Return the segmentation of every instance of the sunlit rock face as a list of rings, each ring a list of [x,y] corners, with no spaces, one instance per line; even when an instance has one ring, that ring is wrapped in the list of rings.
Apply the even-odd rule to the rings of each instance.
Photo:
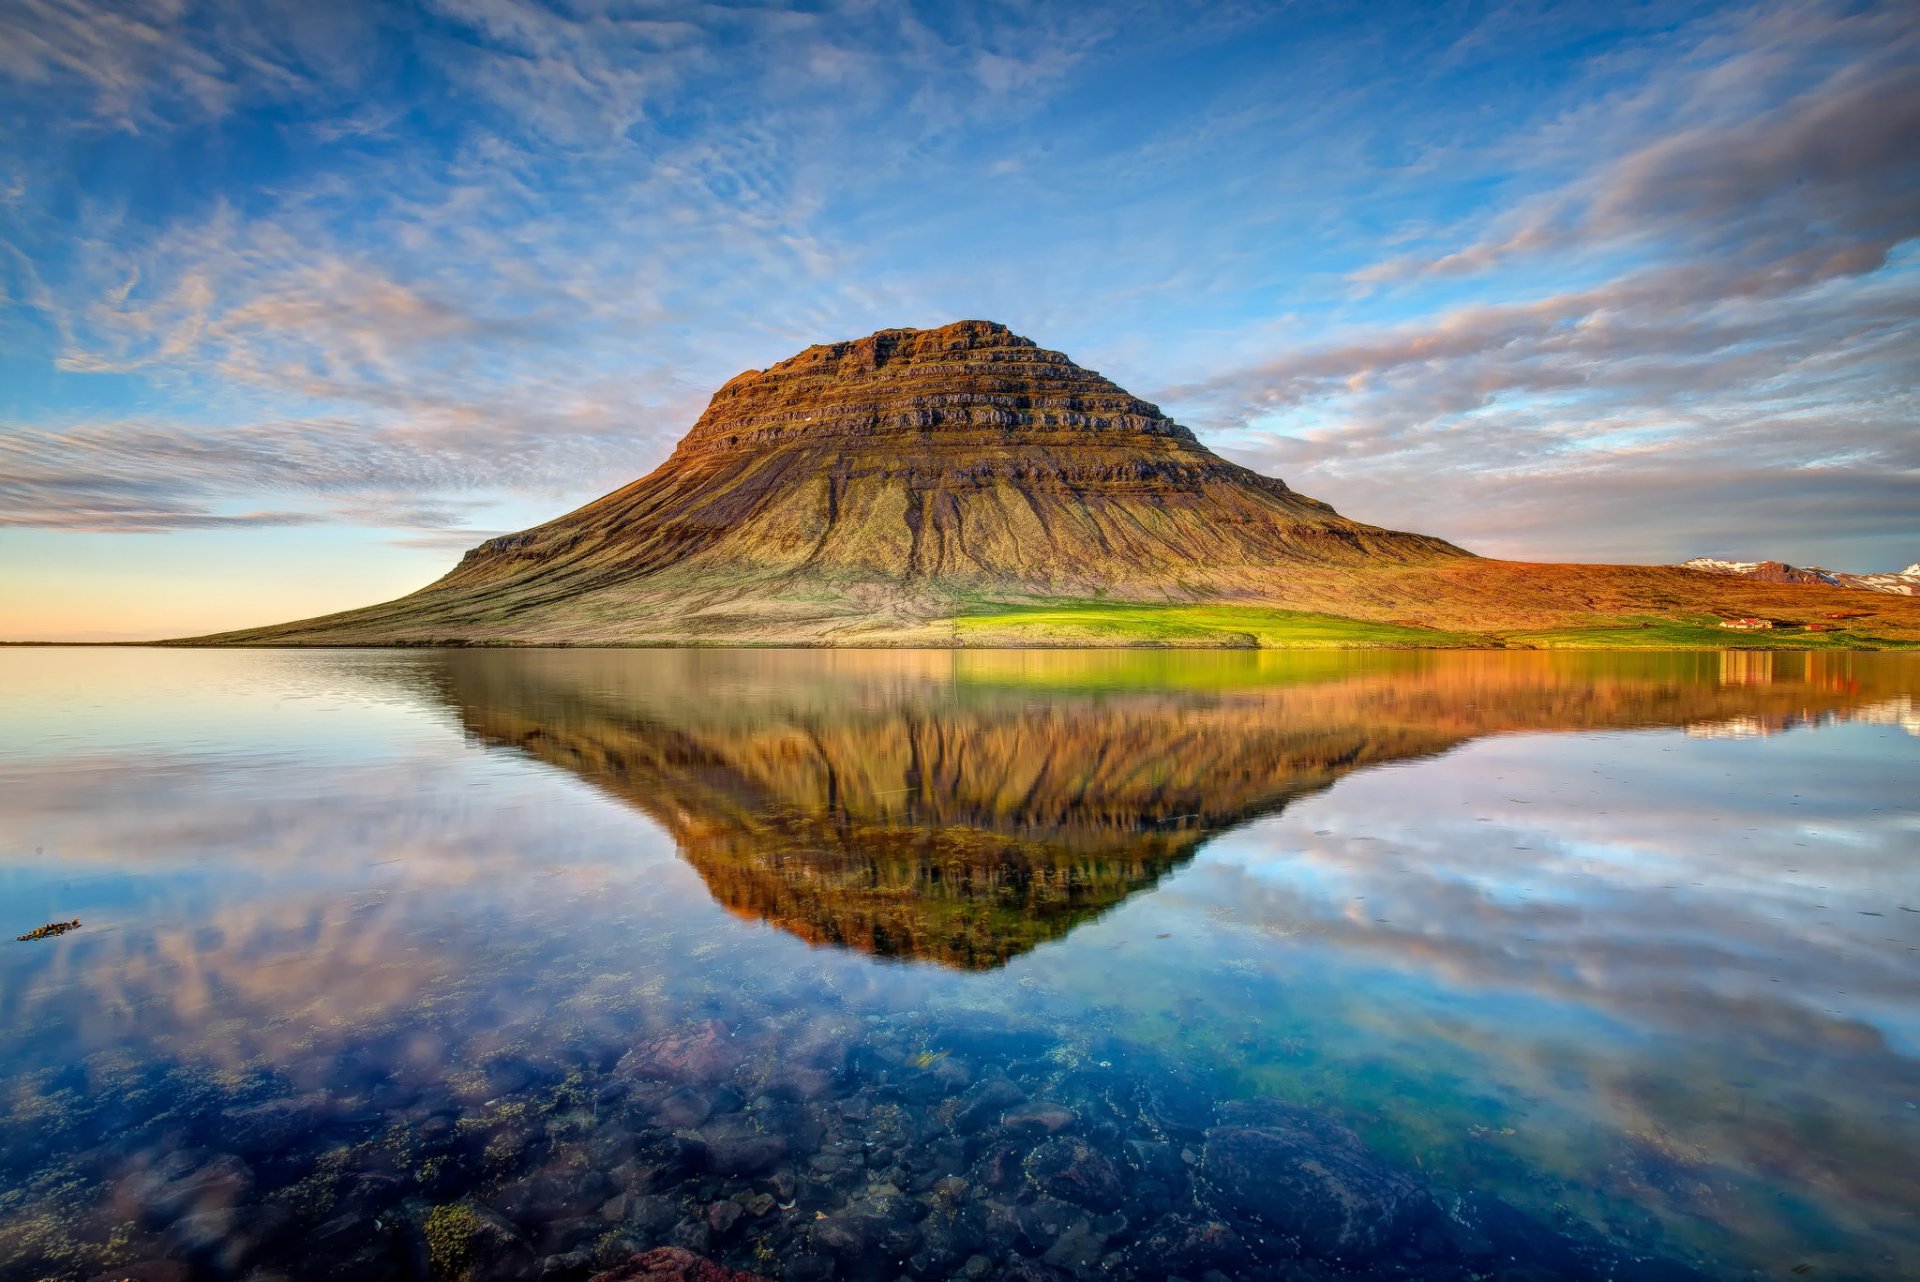
[[[724,385],[666,463],[647,477],[560,520],[476,547],[444,582],[447,587],[498,582],[527,572],[627,578],[675,566],[844,574],[1050,590],[1168,583],[1174,571],[1206,574],[1294,560],[1350,562],[1372,555],[1424,558],[1456,551],[1438,540],[1388,532],[1341,518],[1327,506],[1215,455],[1184,428],[1102,376],[993,322],[965,321],[929,330],[884,330],[855,341],[815,346],[766,370],[745,372]]]
[[[955,598],[982,591],[1185,599],[1257,588],[1277,567],[1429,562],[1466,556],[1442,540],[1366,526],[1207,450],[1191,432],[1102,376],[993,322],[963,321],[928,330],[887,329],[853,341],[814,346],[765,370],[746,371],[723,386],[667,461],[646,477],[554,521],[478,545],[440,582],[396,603],[245,635],[245,639],[492,637],[599,638],[611,627],[663,636],[677,630],[670,598],[709,635],[803,635],[813,617],[906,621],[925,613],[951,613]],[[751,616],[714,613],[723,597]]]
[[[1221,655],[1215,665],[1182,668],[1188,687],[1155,686],[1156,665],[1143,657],[1133,684],[1126,669],[1078,655],[842,655],[825,681],[787,687],[768,673],[777,656],[679,655],[683,679],[632,685],[623,657],[570,652],[509,656],[450,653],[439,675],[440,690],[472,734],[574,771],[659,821],[720,904],[812,942],[969,969],[994,968],[1161,881],[1211,836],[1274,812],[1356,770],[1436,754],[1477,736],[1510,731],[1686,726],[1709,736],[1730,723],[1756,734],[1872,704],[1846,656],[1753,656],[1629,657],[1410,655],[1398,663]],[[728,692],[725,701],[691,694],[710,687]]]

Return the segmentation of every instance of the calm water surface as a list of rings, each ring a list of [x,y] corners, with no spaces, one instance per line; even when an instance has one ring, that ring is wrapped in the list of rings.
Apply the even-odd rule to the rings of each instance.
[[[0,1278],[586,1277],[643,1249],[674,1244],[773,1278],[1273,1278],[1920,1278],[1920,655],[1257,654],[12,650],[0,664]],[[12,936],[75,917],[79,930],[27,943]]]

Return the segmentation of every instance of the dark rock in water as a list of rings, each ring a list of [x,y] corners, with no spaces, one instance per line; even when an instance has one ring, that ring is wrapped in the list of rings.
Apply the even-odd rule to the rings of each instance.
[[[247,1206],[199,1212],[182,1218],[171,1225],[166,1235],[168,1241],[176,1250],[206,1266],[228,1273],[236,1272],[258,1257],[274,1238],[286,1232],[290,1225],[290,1216],[278,1207]]]
[[[697,1218],[690,1216],[678,1222],[667,1236],[668,1244],[684,1248],[697,1254],[704,1254],[712,1248],[713,1235],[702,1215]]]
[[[992,1189],[1004,1189],[1014,1184],[1023,1177],[1022,1159],[1024,1155],[1024,1146],[1002,1141],[987,1150],[975,1169],[982,1185]]]
[[[539,1226],[538,1241],[540,1252],[545,1255],[565,1254],[574,1250],[586,1250],[606,1234],[607,1223],[596,1215],[566,1217],[550,1220]]]
[[[282,1151],[317,1128],[328,1114],[328,1100],[323,1094],[310,1095],[269,1101],[226,1113],[219,1122],[218,1130],[225,1145],[235,1152],[251,1157]]]
[[[1125,1191],[1121,1173],[1111,1160],[1083,1140],[1061,1136],[1043,1143],[1027,1158],[1026,1167],[1029,1178],[1038,1186],[1054,1196],[1100,1211],[1111,1211],[1122,1203]]]
[[[1589,1232],[1566,1232],[1552,1227],[1499,1199],[1482,1193],[1470,1193],[1453,1200],[1435,1222],[1435,1234],[1456,1257],[1467,1261],[1472,1270],[1486,1272],[1506,1282],[1603,1282],[1608,1279],[1631,1278],[1635,1282],[1707,1282],[1700,1273],[1676,1261],[1642,1257]]]
[[[190,1282],[191,1271],[185,1263],[175,1260],[142,1260],[122,1265],[88,1280],[88,1282]]]
[[[1297,1240],[1306,1254],[1357,1262],[1412,1239],[1435,1208],[1417,1183],[1379,1160],[1350,1129],[1316,1114],[1266,1100],[1230,1104],[1221,1110],[1224,1124],[1207,1132],[1200,1167],[1222,1209],[1251,1218]]]
[[[251,1169],[237,1157],[225,1154],[210,1156],[176,1151],[152,1167],[122,1179],[119,1190],[122,1196],[132,1201],[128,1213],[152,1221],[170,1221],[194,1214],[231,1208],[250,1198],[254,1183]]]
[[[704,1020],[685,1028],[646,1039],[621,1058],[614,1071],[623,1077],[711,1085],[717,1084],[729,1075],[743,1058],[726,1025],[715,1020]]]
[[[748,1177],[770,1170],[781,1162],[788,1153],[788,1143],[778,1136],[767,1134],[722,1134],[708,1136],[705,1140],[707,1168],[717,1174],[734,1177]]]
[[[953,1129],[961,1135],[973,1134],[997,1123],[1006,1110],[1025,1101],[1026,1095],[1018,1086],[1002,1077],[979,1082],[967,1092],[953,1118]]]
[[[542,1282],[569,1282],[573,1279],[585,1277],[593,1267],[592,1255],[583,1249],[550,1255],[542,1261],[539,1275]]]
[[[769,1282],[764,1276],[729,1268],[682,1248],[661,1247],[636,1255],[624,1263],[594,1277],[591,1282]]]
[[[1127,1142],[1125,1146],[1127,1157],[1145,1179],[1158,1182],[1175,1191],[1184,1185],[1186,1177],[1185,1166],[1180,1159],[1180,1152],[1172,1143],[1134,1139]]]
[[[884,1227],[876,1217],[842,1210],[812,1224],[811,1241],[815,1247],[846,1260],[857,1261],[869,1258]]]
[[[702,1168],[707,1163],[707,1147],[701,1140],[677,1135],[654,1134],[643,1138],[632,1160],[625,1168],[626,1177],[622,1181],[632,1192],[650,1192],[667,1188]]]
[[[831,1256],[809,1252],[788,1255],[782,1264],[782,1282],[827,1282],[835,1276],[836,1268]]]
[[[708,1093],[691,1086],[683,1086],[673,1091],[653,1109],[653,1117],[658,1124],[673,1129],[696,1128],[703,1124],[714,1112]]]
[[[663,1236],[681,1217],[681,1209],[677,1201],[669,1195],[653,1194],[631,1197],[626,1208],[625,1224],[637,1231],[641,1236],[655,1238]]]
[[[947,1278],[966,1260],[989,1244],[984,1219],[975,1207],[960,1207],[937,1211],[921,1225],[920,1245],[908,1262],[911,1272],[922,1278]]]
[[[516,1056],[502,1055],[487,1061],[482,1067],[487,1092],[494,1097],[522,1093],[533,1087],[551,1074],[532,1062]]]
[[[300,1240],[300,1250],[305,1262],[303,1275],[341,1282],[382,1277],[392,1269],[385,1256],[386,1237],[374,1216],[356,1208],[325,1222],[303,1235]]]
[[[1198,1276],[1212,1270],[1231,1273],[1252,1263],[1252,1254],[1236,1231],[1224,1222],[1175,1216],[1161,1221],[1134,1249],[1133,1257],[1138,1263],[1151,1269]]]
[[[908,1154],[907,1166],[917,1174],[916,1191],[924,1191],[953,1171],[959,1170],[966,1165],[966,1145],[961,1141],[950,1136],[929,1142]]]
[[[516,1223],[537,1227],[553,1220],[583,1216],[604,1202],[612,1191],[611,1183],[603,1173],[587,1170],[570,1173],[534,1176],[510,1183],[488,1198],[490,1204]]]
[[[745,1214],[743,1207],[738,1202],[731,1200],[723,1200],[712,1203],[708,1208],[706,1216],[708,1227],[716,1237],[724,1237],[733,1231]]]
[[[1020,1247],[1028,1254],[1037,1255],[1048,1250],[1064,1238],[1077,1237],[1085,1231],[1091,1220],[1083,1209],[1044,1195],[1010,1208]]]
[[[1073,1111],[1061,1105],[1048,1102],[1030,1102],[1008,1109],[1002,1116],[1001,1123],[1011,1130],[1022,1130],[1050,1135],[1057,1134],[1075,1125],[1076,1117]]]
[[[1150,1127],[1167,1136],[1178,1138],[1196,1138],[1213,1124],[1217,1095],[1197,1079],[1186,1073],[1163,1071],[1152,1074],[1140,1084],[1137,1091],[1140,1114]]]

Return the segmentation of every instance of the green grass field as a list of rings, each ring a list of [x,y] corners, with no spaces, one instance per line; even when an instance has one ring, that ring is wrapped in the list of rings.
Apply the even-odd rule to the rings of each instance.
[[[1591,627],[1474,634],[1256,606],[1166,605],[1072,600],[1026,604],[978,601],[950,621],[957,641],[964,645],[1032,646],[1117,645],[1325,650],[1332,649],[1485,648],[1674,649],[1913,650],[1920,646],[1842,630],[1812,633],[1796,629],[1755,632],[1731,631],[1706,618],[1694,622],[1634,616]]]
[[[951,621],[962,644],[1046,645],[1110,644],[1285,649],[1394,648],[1448,648],[1490,645],[1488,637],[1256,606],[1168,605],[1067,601],[1031,605],[983,604]]]

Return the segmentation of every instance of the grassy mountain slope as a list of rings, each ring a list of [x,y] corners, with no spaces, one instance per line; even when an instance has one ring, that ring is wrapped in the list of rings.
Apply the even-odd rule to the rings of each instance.
[[[1539,566],[1481,560],[1440,539],[1367,525],[1211,453],[1187,430],[1101,376],[992,323],[968,321],[929,330],[886,330],[854,342],[825,345],[726,383],[669,459],[646,477],[549,523],[480,544],[440,581],[399,600],[319,618],[197,639],[208,644],[471,644],[1176,645],[1243,646],[1563,644],[1584,628],[1752,645],[1754,635],[1719,631],[1716,616],[1754,614],[1797,625],[1765,635],[1766,644],[1870,645],[1920,642],[1920,601],[1858,602],[1862,594],[1815,586],[1758,583],[1669,567]],[[1825,615],[1863,610],[1840,635]]]

